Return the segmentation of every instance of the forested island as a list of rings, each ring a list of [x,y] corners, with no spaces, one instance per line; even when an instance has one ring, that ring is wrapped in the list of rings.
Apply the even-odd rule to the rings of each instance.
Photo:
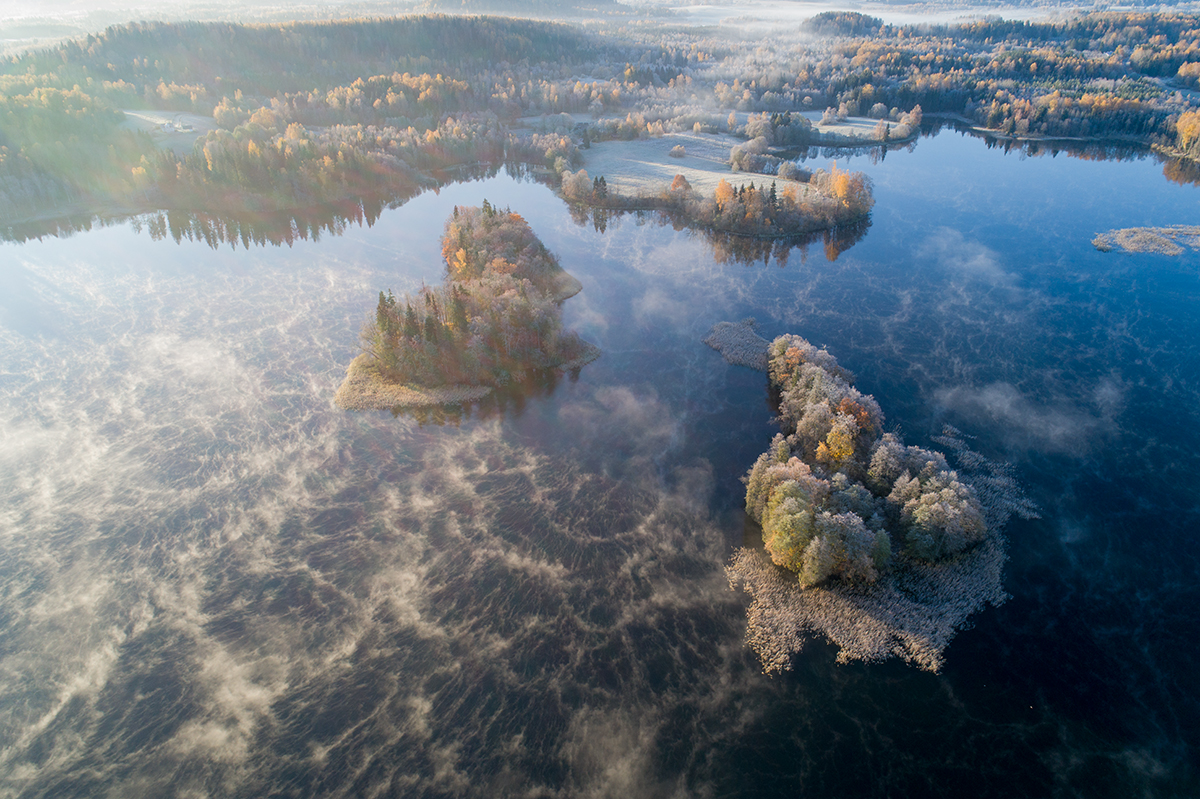
[[[775,182],[756,187],[754,182],[736,187],[722,177],[710,196],[697,192],[683,174],[677,174],[670,185],[653,194],[622,194],[610,191],[605,177],[589,178],[586,170],[562,175],[562,192],[568,200],[607,210],[637,210],[652,209],[664,211],[689,224],[712,230],[747,236],[774,237],[792,237],[846,225],[867,216],[874,204],[869,177],[863,173],[840,170],[834,162],[829,173],[821,169],[810,175],[808,182],[785,181],[781,192]]]
[[[948,25],[892,26],[860,13],[828,12],[795,29],[735,40],[651,20],[636,32],[600,17],[589,27],[511,18],[428,15],[325,23],[133,23],[0,61],[0,213],[6,237],[30,235],[23,223],[58,231],[68,217],[156,212],[273,214],[338,203],[389,204],[444,183],[482,164],[520,164],[569,200],[611,210],[655,208],[730,234],[778,237],[845,225],[871,209],[869,180],[846,171],[854,186],[846,192],[833,168],[805,169],[806,158],[835,158],[844,149],[909,147],[929,120],[951,121],[992,140],[1120,141],[1161,151],[1172,180],[1194,173],[1177,165],[1200,156],[1200,103],[1193,92],[1200,74],[1200,22],[1195,15],[1105,12],[1050,22],[989,20]],[[644,185],[625,186],[618,174],[637,172]],[[643,143],[663,150],[648,158],[635,148]]]
[[[390,291],[380,292],[375,312],[361,332],[363,352],[354,360],[335,400],[340,407],[352,409],[455,404],[481,399],[493,390],[535,371],[577,369],[599,356],[599,349],[562,330],[560,304],[583,287],[561,267],[519,214],[495,207],[485,200],[482,207],[456,207],[446,223],[441,245],[447,273],[441,287],[423,287],[416,296],[397,297]]]
[[[936,672],[955,630],[984,605],[1003,602],[1000,574],[1005,555],[1001,528],[1013,512],[1029,518],[1034,513],[1004,469],[971,452],[954,429],[936,440],[953,451],[966,471],[953,470],[941,452],[903,444],[897,435],[884,432],[884,416],[874,398],[853,388],[853,377],[830,354],[796,335],[783,335],[768,344],[747,323],[717,325],[705,341],[733,363],[767,370],[779,399],[778,421],[783,429],[752,467],[746,479],[746,512],[761,528],[766,556],[749,548],[736,553],[727,570],[731,584],[743,584],[753,597],[747,637],[769,672],[789,668],[791,655],[803,646],[805,634],[820,633],[840,647],[839,660],[880,660],[894,655]]]

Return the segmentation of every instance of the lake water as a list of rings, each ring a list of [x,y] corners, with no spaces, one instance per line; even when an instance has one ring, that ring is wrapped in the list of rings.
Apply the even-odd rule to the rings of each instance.
[[[1200,257],[1098,253],[1089,240],[1108,228],[1197,222],[1198,188],[1166,182],[1156,162],[1021,157],[946,130],[878,163],[851,159],[875,179],[877,204],[868,233],[831,263],[818,244],[779,263],[718,262],[703,238],[633,217],[581,227],[546,187],[503,176],[445,187],[338,235],[250,249],[157,239],[129,223],[0,248],[0,796],[1088,796],[1189,796],[1200,790],[1194,759],[1200,728],[1195,676],[1200,636]],[[940,675],[899,663],[837,665],[833,647],[813,641],[783,675],[768,678],[744,643],[746,596],[729,588],[722,567],[748,539],[739,480],[774,433],[764,375],[725,363],[699,341],[713,323],[750,316],[768,337],[792,331],[832,350],[910,443],[927,446],[945,423],[959,427],[987,457],[1009,461],[1043,518],[1009,523],[1008,603],[982,612],[949,646]],[[331,402],[378,290],[410,291],[441,279],[438,235],[453,206],[486,199],[516,209],[586,288],[565,304],[564,321],[605,352],[583,371],[440,425],[386,412],[342,413]]]

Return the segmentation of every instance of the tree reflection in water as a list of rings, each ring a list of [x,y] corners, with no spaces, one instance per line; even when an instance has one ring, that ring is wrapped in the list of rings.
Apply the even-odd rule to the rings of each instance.
[[[501,418],[520,418],[524,413],[529,399],[551,397],[565,378],[573,383],[579,379],[581,367],[565,372],[559,369],[532,370],[521,375],[480,400],[468,403],[436,406],[398,406],[391,409],[393,417],[411,417],[422,426],[459,426],[468,419],[487,420]]]
[[[809,246],[820,242],[827,261],[833,262],[845,251],[863,239],[871,226],[871,219],[869,215],[835,227],[793,236],[771,238],[741,235],[696,225],[676,214],[659,210],[636,210],[626,211],[591,207],[572,204],[569,209],[573,221],[580,226],[592,226],[597,232],[604,233],[613,222],[625,216],[632,216],[638,225],[650,223],[660,226],[669,226],[678,231],[688,231],[694,236],[701,238],[712,248],[714,261],[721,264],[734,263],[750,266],[760,263],[767,266],[773,259],[779,267],[786,267],[794,250],[800,250],[801,263],[807,259]]]

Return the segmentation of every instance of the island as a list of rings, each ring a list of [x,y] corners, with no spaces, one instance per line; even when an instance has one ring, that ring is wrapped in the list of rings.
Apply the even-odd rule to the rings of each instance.
[[[494,390],[537,370],[575,370],[597,358],[601,351],[571,332],[562,332],[561,302],[582,290],[581,284],[564,270],[520,215],[507,208],[499,210],[485,199],[481,207],[455,207],[445,226],[441,247],[447,271],[442,286],[423,286],[416,296],[396,297],[390,290],[380,293],[374,315],[365,323],[360,337],[363,351],[353,360],[334,400],[339,407],[355,410],[457,404],[480,400]]]
[[[828,172],[822,169],[802,176],[793,172],[794,178],[778,179],[756,186],[754,181],[732,183],[725,177],[717,177],[710,193],[696,188],[683,172],[676,173],[669,183],[654,184],[628,177],[623,181],[624,191],[609,185],[607,174],[590,178],[585,168],[575,173],[565,172],[562,177],[562,194],[568,201],[596,208],[619,211],[654,210],[665,212],[685,225],[748,237],[793,238],[852,224],[868,216],[874,204],[871,181],[865,173],[840,170],[835,161]],[[692,174],[711,177],[711,171]]]
[[[731,586],[742,585],[754,599],[749,609],[747,639],[769,673],[790,668],[792,655],[815,633],[839,646],[839,661],[879,661],[895,655],[931,672],[940,670],[944,650],[958,628],[978,609],[1005,601],[1000,575],[1006,556],[1002,528],[1013,513],[1032,519],[1037,510],[1025,499],[1006,468],[970,451],[959,432],[950,427],[934,440],[952,451],[961,469],[953,469],[942,452],[904,444],[896,434],[884,432],[884,415],[874,398],[853,388],[853,377],[831,354],[796,335],[783,335],[768,343],[747,322],[721,324],[705,340],[733,363],[767,370],[779,398],[778,420],[782,429],[746,475],[746,513],[762,530],[763,549],[738,549],[726,570]]]

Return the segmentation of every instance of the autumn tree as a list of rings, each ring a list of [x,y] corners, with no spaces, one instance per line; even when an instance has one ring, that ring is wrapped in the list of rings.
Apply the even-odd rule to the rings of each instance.
[[[958,478],[940,453],[903,445],[894,434],[880,435],[884,418],[873,398],[854,389],[852,378],[825,349],[819,350],[798,335],[779,336],[769,347],[769,374],[781,396],[779,418],[784,430],[758,459],[746,479],[746,510],[761,526],[766,549],[775,563],[796,573],[801,586],[810,587],[829,579],[865,583],[874,582],[895,555],[927,561],[942,560],[979,543],[988,534],[981,507],[972,488]]]
[[[1176,142],[1179,150],[1193,157],[1200,156],[1200,111],[1190,111],[1181,114],[1176,123]]]

